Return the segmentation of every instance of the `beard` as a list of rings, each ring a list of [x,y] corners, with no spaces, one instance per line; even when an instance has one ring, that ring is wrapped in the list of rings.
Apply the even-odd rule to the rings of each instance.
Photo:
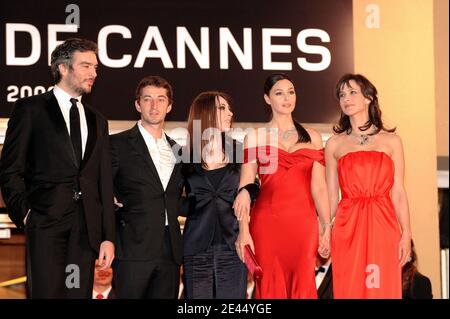
[[[77,93],[79,95],[81,95],[89,93],[92,91],[92,86],[91,86],[87,84],[83,86],[84,83],[88,81],[92,81],[94,84],[95,79],[89,79],[79,80],[71,73],[70,72],[66,82],[70,89]]]
[[[80,95],[86,94],[91,92],[92,90],[92,86],[88,86],[84,87],[80,84],[81,85],[78,85],[72,82],[70,85],[71,89],[76,92]]]

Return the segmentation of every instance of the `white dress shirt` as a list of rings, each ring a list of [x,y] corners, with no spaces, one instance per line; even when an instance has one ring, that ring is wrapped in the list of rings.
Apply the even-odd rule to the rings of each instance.
[[[57,100],[63,116],[64,118],[69,135],[70,137],[70,109],[72,105],[70,99],[73,97],[62,89],[55,85],[53,91],[54,94]],[[87,123],[83,105],[81,102],[81,96],[75,98],[78,100],[77,105],[79,110],[80,118],[81,139],[82,143],[82,159],[84,156],[88,134]]]
[[[109,287],[109,288],[102,292],[98,292],[94,289],[93,288],[92,299],[97,299],[97,295],[100,294],[103,296],[103,299],[107,299],[111,290],[112,290],[112,286]]]
[[[173,153],[170,145],[165,137],[165,131],[162,132],[162,138],[156,139],[142,126],[141,121],[138,121],[138,127],[140,132],[143,137],[148,149],[153,162],[155,166],[164,190],[166,190],[169,181],[173,171],[175,165],[176,159]],[[165,212],[165,225],[168,226],[167,209]]]

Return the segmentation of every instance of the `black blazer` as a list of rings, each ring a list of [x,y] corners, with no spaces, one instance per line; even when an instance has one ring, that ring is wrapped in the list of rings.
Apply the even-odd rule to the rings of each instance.
[[[80,168],[77,163],[66,124],[53,91],[18,100],[9,121],[0,162],[0,186],[12,220],[18,228],[24,228],[23,220],[30,208],[30,216],[33,220],[33,227],[49,227],[73,208],[73,190],[79,186],[83,196],[82,202],[84,207],[90,244],[94,250],[98,250],[101,242],[107,240],[114,242],[115,237],[112,183],[109,147],[108,124],[105,118],[85,103],[84,106],[88,129],[88,137],[84,156]]]
[[[117,297],[114,287],[110,290],[110,291],[107,297],[107,299],[117,299]]]
[[[183,215],[187,215],[183,233],[184,245],[184,255],[193,255],[204,251],[211,246],[214,238],[217,217],[223,238],[231,250],[235,250],[235,243],[239,230],[239,225],[232,208],[232,205],[238,190],[243,152],[243,144],[222,133],[222,143],[225,143],[225,149],[228,153],[231,163],[227,164],[225,173],[217,190],[213,186],[206,175],[200,163],[188,164],[184,164],[182,169],[185,181],[185,188],[187,199],[183,206]]]
[[[151,260],[160,256],[163,246],[165,223],[165,210],[167,210],[169,228],[174,260],[181,264],[182,248],[182,240],[178,217],[183,182],[180,169],[182,164],[176,163],[165,191],[162,185],[160,179],[145,142],[136,123],[133,128],[111,136],[112,162],[113,173],[114,193],[118,201],[123,204],[123,208],[118,209],[116,213],[117,236],[116,251],[116,259],[121,260]],[[166,136],[173,149],[180,149],[173,140]]]
[[[333,299],[333,290],[332,269],[332,264],[330,264],[323,280],[318,288],[317,295],[318,293],[318,299]]]
[[[189,206],[183,234],[184,242],[184,255],[193,255],[204,251],[211,246],[214,236],[216,225],[216,218],[218,218],[219,223],[223,237],[230,249],[235,250],[235,242],[239,231],[238,222],[234,214],[232,207],[239,186],[240,170],[240,165],[232,164],[227,164],[225,173],[217,190],[213,187],[200,164],[183,164],[190,165],[192,169],[186,168],[183,169],[186,181],[186,193]]]

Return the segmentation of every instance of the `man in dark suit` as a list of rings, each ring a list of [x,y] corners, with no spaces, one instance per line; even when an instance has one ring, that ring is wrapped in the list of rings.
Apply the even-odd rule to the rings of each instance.
[[[95,257],[99,258],[104,268],[109,267],[114,257],[114,247],[115,233],[110,151],[107,121],[96,111],[81,101],[81,95],[90,92],[96,78],[97,58],[97,45],[90,41],[76,38],[66,40],[53,51],[51,57],[51,68],[56,84],[53,90],[43,94],[18,100],[9,121],[0,163],[0,184],[10,217],[18,228],[25,228],[27,243],[27,269],[28,293],[31,298],[91,298]]]
[[[325,259],[318,255],[316,262],[316,268],[315,272],[316,276],[316,283],[318,298],[321,299],[333,299],[333,291],[332,272],[331,257]]]
[[[183,184],[181,172],[181,164],[176,160],[180,147],[163,132],[165,116],[172,108],[172,88],[166,80],[157,76],[149,76],[141,80],[136,91],[135,107],[142,117],[132,129],[111,136],[112,161],[114,184],[114,194],[121,207],[116,211],[117,229],[117,240],[116,259],[113,265],[116,291],[119,298],[177,298],[178,294],[182,253],[182,241],[180,227],[177,220]]]

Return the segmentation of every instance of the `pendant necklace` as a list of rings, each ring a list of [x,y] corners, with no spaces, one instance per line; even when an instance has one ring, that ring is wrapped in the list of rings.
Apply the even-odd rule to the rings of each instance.
[[[369,144],[373,136],[368,134],[353,134],[352,133],[348,134],[352,139],[356,141],[356,142],[359,146],[363,146]]]
[[[291,136],[297,133],[296,127],[292,129],[280,132],[283,140],[288,140],[290,137]]]

